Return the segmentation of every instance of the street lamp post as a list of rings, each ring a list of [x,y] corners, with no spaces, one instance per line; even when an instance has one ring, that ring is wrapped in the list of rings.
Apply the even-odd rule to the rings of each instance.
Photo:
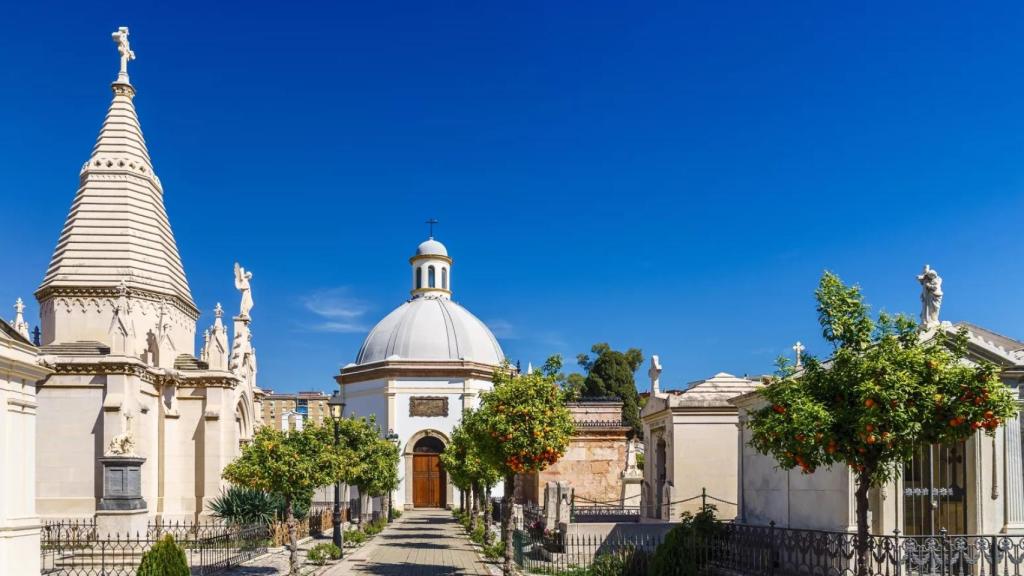
[[[389,524],[394,520],[393,509],[393,490],[389,490],[388,499],[388,507],[387,516]],[[398,446],[399,442],[399,437],[397,433],[395,433],[393,429],[389,429],[386,439]]]
[[[335,546],[337,546],[343,556],[343,548],[344,544],[343,539],[341,510],[340,505],[340,481],[336,480],[334,487],[334,501],[332,517],[333,531],[332,539]],[[327,403],[330,411],[330,415],[333,422],[334,442],[334,446],[336,449],[340,447],[340,422],[343,416],[345,403],[341,396],[340,391],[335,391]]]

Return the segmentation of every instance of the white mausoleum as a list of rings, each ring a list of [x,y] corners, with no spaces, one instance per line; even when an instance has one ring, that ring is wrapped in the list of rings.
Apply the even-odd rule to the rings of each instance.
[[[230,348],[219,303],[200,354],[196,358],[196,332],[200,311],[193,299],[164,204],[164,189],[148,152],[134,104],[135,88],[129,81],[126,63],[134,58],[125,27],[112,35],[121,55],[121,71],[112,86],[113,98],[92,152],[80,171],[78,188],[48,268],[37,291],[42,331],[40,353],[53,372],[38,388],[36,475],[36,503],[40,516],[54,518],[99,516],[110,521],[103,529],[137,529],[139,516],[188,520],[204,513],[209,500],[222,489],[221,469],[240,452],[240,443],[251,437],[258,413],[255,358],[250,329],[250,274],[236,265],[235,282],[243,297],[240,312],[233,320],[234,338]],[[118,489],[138,491],[142,501],[116,504],[129,510],[112,510],[102,505],[104,478],[103,458],[142,458],[141,473]]]
[[[697,512],[704,501],[701,496],[706,489],[707,503],[716,506],[720,517],[728,519],[735,516],[737,457],[734,449],[737,437],[738,410],[729,400],[757,389],[762,385],[760,381],[721,372],[710,378],[692,383],[683,391],[660,391],[661,365],[658,356],[652,356],[649,373],[652,392],[641,413],[645,443],[644,481],[641,494],[641,514],[647,520],[678,521],[682,512]]]
[[[431,238],[420,244],[411,260],[411,298],[389,314],[372,329],[362,345],[355,362],[344,367],[336,378],[346,405],[345,416],[374,416],[384,433],[390,431],[397,435],[401,454],[400,485],[394,497],[394,506],[408,508],[450,507],[457,499],[457,492],[447,478],[438,457],[447,445],[453,428],[460,423],[463,410],[477,407],[481,393],[492,388],[492,376],[505,359],[501,347],[486,325],[452,299],[452,260],[443,244]]]

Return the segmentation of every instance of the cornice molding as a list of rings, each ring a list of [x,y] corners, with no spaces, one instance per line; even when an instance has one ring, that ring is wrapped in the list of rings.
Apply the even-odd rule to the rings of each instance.
[[[101,298],[116,299],[118,295],[116,286],[49,286],[36,291],[35,296],[41,306],[45,301],[61,298]],[[198,320],[200,313],[199,309],[176,294],[167,294],[133,286],[129,286],[131,299],[145,300],[158,303],[164,301],[169,303],[194,321]]]
[[[334,379],[342,386],[349,384],[371,380],[401,378],[428,378],[435,377],[475,379],[489,381],[500,367],[493,365],[470,361],[448,360],[385,360],[367,364],[345,367]]]

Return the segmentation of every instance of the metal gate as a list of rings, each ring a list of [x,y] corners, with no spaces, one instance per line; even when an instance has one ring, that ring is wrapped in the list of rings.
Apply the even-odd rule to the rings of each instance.
[[[904,464],[903,477],[903,532],[908,536],[937,534],[944,528],[951,534],[966,534],[968,508],[966,474],[967,476],[966,446],[963,442],[952,445],[932,445],[920,447],[911,461]]]

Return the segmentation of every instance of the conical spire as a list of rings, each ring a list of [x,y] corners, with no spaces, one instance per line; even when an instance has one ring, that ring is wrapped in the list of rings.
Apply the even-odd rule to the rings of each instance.
[[[112,35],[121,55],[121,71],[112,86],[114,96],[89,160],[83,166],[80,176],[80,185],[45,277],[37,293],[37,298],[44,299],[51,288],[116,288],[123,279],[129,288],[177,298],[192,313],[196,311],[164,205],[162,185],[154,172],[133,102],[135,91],[128,79],[127,62],[135,57],[127,43],[128,29],[123,27]]]

